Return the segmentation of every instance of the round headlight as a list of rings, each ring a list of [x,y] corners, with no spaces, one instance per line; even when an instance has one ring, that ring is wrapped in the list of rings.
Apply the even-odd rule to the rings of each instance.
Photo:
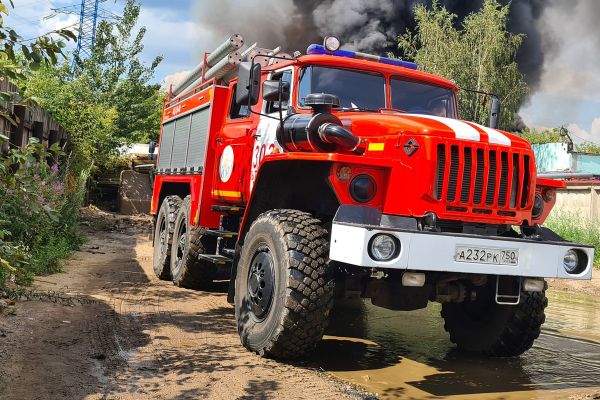
[[[374,236],[371,240],[369,247],[370,256],[377,261],[388,261],[397,256],[398,252],[399,254],[400,245],[397,239],[391,235],[385,234],[379,234]]]
[[[538,193],[536,193],[532,210],[532,215],[533,219],[536,219],[540,217],[543,212],[544,208],[544,202],[542,196]]]
[[[363,203],[369,202],[375,196],[376,190],[376,185],[374,180],[370,175],[362,174],[355,177],[352,181],[350,185],[350,192],[353,199],[358,202]]]
[[[324,46],[326,50],[330,52],[334,52],[338,50],[340,48],[341,44],[341,43],[337,37],[333,36],[326,36],[324,39]]]
[[[566,252],[563,260],[563,264],[565,269],[568,273],[575,273],[578,268],[579,264],[579,258],[578,254],[575,250],[571,249]]]

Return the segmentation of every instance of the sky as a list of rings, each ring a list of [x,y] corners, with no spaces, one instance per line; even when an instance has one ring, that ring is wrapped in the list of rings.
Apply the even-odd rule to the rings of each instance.
[[[598,0],[575,0],[546,8],[539,21],[543,24],[542,31],[549,48],[544,65],[539,87],[530,97],[519,113],[528,126],[539,128],[567,126],[575,141],[587,140],[600,144],[600,68],[597,63],[600,45],[600,33],[593,20],[597,15],[585,15],[591,14],[589,5]],[[164,60],[158,67],[155,81],[167,85],[180,79],[201,60],[203,52],[211,49],[227,37],[221,32],[228,32],[228,24],[240,31],[235,33],[244,34],[244,20],[234,21],[231,16],[235,14],[268,13],[268,20],[279,20],[279,25],[260,27],[268,38],[277,38],[283,35],[281,28],[292,16],[285,12],[294,6],[291,0],[265,1],[270,7],[255,7],[258,1],[186,0],[143,0],[139,24],[147,27],[143,60],[149,63],[158,55],[164,56]],[[56,29],[76,25],[79,17],[75,15],[56,14],[51,9],[79,4],[81,0],[15,0],[16,7],[5,21],[25,38],[34,37]],[[101,7],[116,13],[121,11],[125,0],[106,0]],[[218,13],[216,7],[229,7],[226,12]],[[569,7],[568,11],[561,7],[566,3]],[[590,24],[581,23],[591,18]],[[553,3],[559,0],[546,0]]]

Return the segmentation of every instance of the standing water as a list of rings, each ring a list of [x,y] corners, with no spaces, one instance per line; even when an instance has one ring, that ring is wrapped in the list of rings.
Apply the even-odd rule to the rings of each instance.
[[[422,310],[409,312],[390,311],[371,305],[369,301],[336,307],[328,332],[315,354],[313,362],[336,376],[353,382],[384,399],[401,398],[413,399],[444,398],[469,399],[546,399],[551,398],[600,399],[600,299],[578,294],[554,293],[550,291],[546,319],[541,336],[535,343],[533,348],[520,357],[503,359],[472,356],[457,352],[444,331],[439,304],[435,303]]]

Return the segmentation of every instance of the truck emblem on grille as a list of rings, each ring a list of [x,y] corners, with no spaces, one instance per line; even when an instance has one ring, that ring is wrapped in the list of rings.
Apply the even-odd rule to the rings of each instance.
[[[405,153],[409,156],[411,156],[418,150],[419,146],[417,142],[414,138],[410,138],[404,145],[404,149]]]

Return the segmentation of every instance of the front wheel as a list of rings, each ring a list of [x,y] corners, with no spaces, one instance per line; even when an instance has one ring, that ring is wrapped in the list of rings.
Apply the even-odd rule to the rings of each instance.
[[[460,303],[443,303],[441,314],[445,321],[444,329],[449,333],[451,341],[456,344],[459,350],[486,354],[491,356],[504,357],[518,356],[531,348],[535,340],[539,337],[542,325],[545,321],[545,315],[544,311],[548,303],[545,292],[528,292],[522,291],[519,305],[500,305],[495,302],[495,280],[491,279],[489,283],[483,286],[473,288],[475,295]]]
[[[251,225],[243,246],[236,277],[235,309],[239,335],[244,346],[262,356],[281,358],[292,358],[300,356],[313,349],[317,342],[321,340],[332,306],[333,282],[328,272],[328,234],[319,221],[307,213],[295,210],[273,210],[260,215]]]

